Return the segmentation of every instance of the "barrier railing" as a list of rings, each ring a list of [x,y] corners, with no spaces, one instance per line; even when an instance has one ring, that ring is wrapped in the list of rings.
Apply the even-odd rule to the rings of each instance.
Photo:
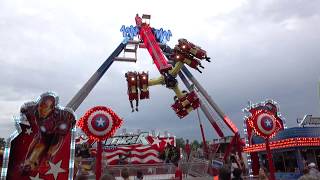
[[[190,175],[194,177],[204,177],[208,176],[207,171],[208,173],[209,162],[208,160],[195,158],[191,157],[189,161],[190,162],[182,162],[181,161],[180,166],[184,174]]]
[[[116,177],[121,177],[121,171],[125,168],[127,168],[130,176],[136,176],[137,171],[141,171],[144,175],[144,179],[172,179],[174,176],[176,170],[176,166],[171,163],[159,163],[155,164],[134,164],[118,165],[114,165],[104,166],[103,173],[108,173]],[[206,177],[208,176],[207,172],[208,168],[208,161],[193,158],[188,162],[180,162],[179,165],[181,170],[185,177]],[[89,179],[95,179],[95,158],[89,158],[87,159],[78,159],[76,167],[77,171],[77,176],[80,175],[86,176]]]

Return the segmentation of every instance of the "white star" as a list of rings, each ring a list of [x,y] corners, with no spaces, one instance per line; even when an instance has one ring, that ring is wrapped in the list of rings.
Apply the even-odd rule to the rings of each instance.
[[[26,129],[25,133],[29,135],[33,132],[31,128],[26,128]]]
[[[97,121],[99,127],[103,127],[105,122],[101,116]]]
[[[271,123],[269,119],[268,118],[265,122],[266,126],[270,127],[271,125]]]
[[[158,137],[154,138],[153,137],[153,141],[152,145],[157,144],[158,148],[159,147],[159,143],[162,141],[158,139]]]
[[[38,174],[34,177],[30,176],[28,177],[32,180],[43,180],[43,179],[39,177],[39,173],[37,173]]]
[[[62,160],[61,160],[56,164],[55,164],[49,161],[50,169],[50,170],[45,173],[45,175],[50,174],[52,174],[53,175],[55,180],[57,179],[59,173],[63,172],[67,172],[59,166],[61,166],[61,164]]]
[[[167,143],[171,144],[172,139],[169,138],[169,136],[166,140],[165,138],[166,145]]]
[[[152,174],[153,173],[153,169],[152,168],[148,168],[147,172],[148,170],[148,173]]]

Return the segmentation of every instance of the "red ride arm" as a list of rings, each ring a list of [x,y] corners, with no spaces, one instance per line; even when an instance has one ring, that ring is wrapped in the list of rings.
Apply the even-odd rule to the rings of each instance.
[[[151,28],[147,24],[143,24],[140,29],[140,36],[144,43],[148,51],[157,67],[160,72],[160,73],[164,73],[171,69],[172,67],[167,61],[160,48],[152,32]]]

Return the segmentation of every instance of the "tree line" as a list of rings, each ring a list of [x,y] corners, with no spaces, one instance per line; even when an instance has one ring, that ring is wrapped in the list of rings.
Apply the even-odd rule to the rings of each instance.
[[[197,149],[203,146],[203,142],[202,141],[200,142],[197,140],[192,140],[194,141],[189,140],[189,143],[192,148],[193,149]],[[180,138],[176,138],[176,147],[180,148],[184,148],[186,143],[186,141],[187,139]],[[208,142],[207,143],[208,145]]]

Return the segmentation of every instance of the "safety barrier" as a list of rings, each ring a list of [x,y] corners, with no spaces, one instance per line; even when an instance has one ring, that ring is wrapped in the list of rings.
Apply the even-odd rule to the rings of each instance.
[[[104,169],[103,170],[103,174],[108,173],[116,177],[121,177],[121,171],[125,168],[127,168],[130,176],[133,177],[137,175],[137,171],[141,171],[144,175],[144,179],[172,179],[175,173],[176,167],[173,163],[160,163],[156,164],[135,164],[117,165],[113,165],[107,166],[103,165]],[[209,163],[207,162],[209,161],[193,158],[188,162],[180,162],[179,165],[185,177],[193,178],[202,177],[202,179],[208,176],[207,172]],[[89,158],[87,159],[83,159],[76,161],[79,165],[76,165],[77,171],[77,175],[81,174],[87,176],[88,179],[95,179],[95,162],[94,158]]]

